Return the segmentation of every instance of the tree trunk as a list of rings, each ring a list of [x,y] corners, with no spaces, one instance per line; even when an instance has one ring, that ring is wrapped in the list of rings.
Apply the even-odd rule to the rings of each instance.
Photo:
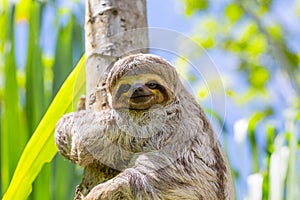
[[[95,110],[105,109],[108,106],[106,96],[105,79],[110,66],[119,58],[130,53],[147,52],[148,43],[148,39],[146,13],[146,0],[86,0],[86,7],[85,33],[86,53],[86,109]],[[93,164],[85,168],[83,176],[82,183],[77,187],[75,199],[82,199],[96,185],[107,180],[112,178],[120,172],[100,163],[98,164]]]
[[[104,72],[109,65],[117,59],[132,51],[141,51],[140,48],[144,48],[148,46],[148,36],[145,28],[136,32],[140,33],[137,38],[132,30],[134,29],[147,27],[146,14],[146,0],[87,0],[86,11],[85,33],[86,51],[87,90],[87,102],[90,102],[90,96],[94,93],[100,77],[102,77]]]

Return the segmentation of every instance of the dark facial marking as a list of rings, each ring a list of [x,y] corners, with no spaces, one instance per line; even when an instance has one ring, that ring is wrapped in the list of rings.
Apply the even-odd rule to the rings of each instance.
[[[164,86],[158,84],[156,88],[157,89],[163,94],[165,100],[168,100],[169,98],[168,92],[167,91]]]
[[[153,80],[151,81],[150,81],[145,84],[148,88],[152,89],[156,89],[160,91],[160,93],[162,93],[164,97],[165,100],[169,99],[169,95],[168,95],[167,91],[164,86],[160,85],[157,81]]]
[[[116,99],[120,99],[118,98],[124,93],[128,91],[129,91],[129,90],[131,87],[131,85],[127,84],[122,84],[119,88],[115,96]]]

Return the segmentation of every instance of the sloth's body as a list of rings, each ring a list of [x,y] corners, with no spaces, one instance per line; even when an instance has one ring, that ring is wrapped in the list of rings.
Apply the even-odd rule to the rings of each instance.
[[[94,187],[85,198],[88,199],[193,199],[233,199],[233,190],[229,167],[223,154],[219,143],[203,111],[194,99],[182,85],[174,68],[161,58],[151,55],[138,54],[124,58],[117,62],[112,69],[108,77],[107,82],[111,108],[95,112],[83,111],[72,113],[64,116],[58,123],[55,135],[57,145],[61,154],[73,162],[84,167],[97,161],[120,171],[118,175],[111,179]]]

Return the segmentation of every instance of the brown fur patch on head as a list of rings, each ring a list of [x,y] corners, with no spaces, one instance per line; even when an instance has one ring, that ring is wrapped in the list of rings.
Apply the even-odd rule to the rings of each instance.
[[[172,65],[162,58],[154,55],[148,54],[134,54],[136,55],[131,55],[123,58],[117,61],[111,69],[107,79],[107,83],[109,92],[111,93],[115,86],[118,81],[124,76],[129,76],[141,74],[155,74],[161,77],[168,85],[168,90],[172,92],[175,96],[178,91],[178,75],[175,69]]]

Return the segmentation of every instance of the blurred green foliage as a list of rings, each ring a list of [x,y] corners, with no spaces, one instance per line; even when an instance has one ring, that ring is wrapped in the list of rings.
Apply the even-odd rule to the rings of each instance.
[[[186,9],[186,13],[187,15],[191,15],[192,14],[194,10],[203,10],[207,8],[208,6],[208,1],[206,0],[196,0],[198,1],[192,0],[183,0],[185,1]]]
[[[72,91],[75,83],[77,90],[81,88],[76,81],[76,75],[70,78],[71,83],[63,89],[62,84],[72,70],[75,63],[83,52],[83,28],[75,18],[73,11],[68,8],[61,8],[52,1],[47,2],[28,0],[22,0],[15,3],[4,0],[0,0],[0,26],[2,30],[0,34],[0,58],[1,81],[5,81],[0,86],[1,106],[1,196],[3,196],[12,180],[5,199],[24,199],[30,194],[29,199],[71,199],[74,195],[75,187],[80,181],[80,170],[60,156],[53,157],[57,151],[53,139],[53,131],[56,123],[61,115],[72,110],[76,91]],[[52,9],[57,14],[53,34],[57,31],[55,55],[51,56],[42,51],[41,40],[41,32],[47,7]],[[23,57],[17,53],[16,48],[25,47],[16,43],[15,32],[21,25],[28,28],[23,34],[28,36],[25,44],[26,48],[22,52],[26,57],[25,67],[21,66],[20,62],[16,62],[17,56]],[[61,87],[62,90],[52,103],[47,113],[45,114],[48,106]],[[60,23],[64,17],[66,23]],[[85,83],[83,78],[80,83]],[[83,67],[84,61],[80,62]],[[43,114],[45,118],[41,121]],[[48,164],[44,163],[53,160]],[[80,90],[81,94],[85,92]],[[30,139],[29,143],[25,146]]]
[[[253,164],[248,176],[259,173],[263,178],[263,183],[260,189],[262,199],[299,199],[299,164],[300,160],[299,153],[299,125],[300,95],[300,49],[294,47],[295,34],[299,29],[288,28],[287,20],[281,20],[279,16],[280,9],[290,9],[284,11],[286,18],[294,21],[288,21],[294,25],[300,23],[299,7],[300,1],[296,0],[290,2],[290,7],[280,8],[280,1],[264,0],[257,1],[243,0],[231,0],[222,2],[218,1],[205,1],[205,7],[199,7],[197,0],[183,0],[186,5],[186,16],[199,16],[199,25],[195,28],[194,40],[200,45],[207,49],[208,53],[213,52],[223,52],[224,57],[230,56],[234,61],[230,67],[238,71],[237,77],[243,84],[224,82],[224,86],[228,96],[229,101],[240,109],[243,116],[241,117],[247,121],[247,140],[245,144],[249,144],[251,151],[252,160],[247,164]],[[281,155],[281,161],[276,163],[279,153],[283,148],[288,150],[287,172],[283,172],[285,164],[280,167],[274,166],[284,162],[284,156]],[[240,182],[247,182],[239,175],[242,169],[235,169],[233,174],[238,191]],[[232,126],[235,122],[225,120],[225,125]],[[236,153],[228,152],[229,159],[235,157]],[[251,187],[248,182],[248,191],[247,198],[251,198],[249,187]],[[275,167],[278,171],[276,176],[272,171]],[[227,75],[226,79],[232,79],[233,75]],[[283,142],[279,142],[282,135],[285,136]],[[246,196],[238,196],[239,200]]]
[[[49,179],[46,175],[45,170],[40,171],[44,164],[51,161],[57,152],[53,135],[55,125],[61,116],[67,112],[72,111],[72,106],[73,100],[79,100],[79,98],[85,90],[85,57],[83,57],[73,71],[66,80],[55,97],[24,150],[20,159],[9,187],[4,196],[4,199],[23,199],[29,195],[32,189],[31,185],[37,176],[34,187],[33,199],[47,198],[60,199],[70,198],[70,193],[68,192],[75,188],[71,188],[73,178],[71,171],[65,169],[72,169],[72,167],[64,164],[64,162],[54,162],[55,167],[53,171],[53,177],[55,185],[55,193],[51,194],[49,187],[45,187],[45,184],[49,185],[50,183]],[[51,170],[47,168],[50,174]],[[46,178],[41,178],[42,176],[46,176]]]

